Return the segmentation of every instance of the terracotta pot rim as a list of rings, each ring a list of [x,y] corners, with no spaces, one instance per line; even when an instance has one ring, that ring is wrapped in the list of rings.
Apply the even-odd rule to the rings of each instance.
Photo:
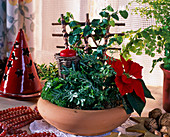
[[[160,65],[160,67],[162,70],[170,73],[170,70],[167,70],[163,67],[164,63]]]
[[[111,109],[115,109],[120,108],[124,109],[123,106],[118,106],[113,108],[101,110],[88,110],[78,109],[68,108],[59,106],[50,102],[51,101],[46,100],[44,101],[46,101],[52,104],[53,105],[58,107],[59,108],[66,109],[64,110],[76,111],[87,112],[85,113],[99,112],[110,111]],[[41,100],[41,98],[43,100],[45,100],[40,97],[39,100]]]
[[[130,114],[127,114],[124,108],[120,107],[119,106],[114,108],[102,110],[80,110],[62,107],[56,105],[47,100],[44,100],[40,97],[37,103],[37,106],[40,114],[47,122],[55,127],[60,130],[71,134],[85,136],[92,136],[99,135],[110,132],[108,131],[111,131],[119,126],[123,123],[129,118]]]

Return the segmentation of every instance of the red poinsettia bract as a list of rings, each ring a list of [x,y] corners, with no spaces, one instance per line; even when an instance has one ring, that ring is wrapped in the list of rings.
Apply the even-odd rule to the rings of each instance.
[[[136,95],[140,97],[141,98],[144,103],[145,101],[144,91],[142,85],[142,84],[140,80],[142,77],[141,72],[142,74],[142,68],[144,68],[137,63],[130,60],[130,59],[126,61],[122,56],[120,56],[121,60],[116,59],[112,58],[107,55],[106,56],[107,60],[108,58],[107,62],[114,70],[117,74],[116,75],[115,82],[117,86],[119,89],[119,91],[122,96],[128,93],[133,93],[131,92],[135,91]]]

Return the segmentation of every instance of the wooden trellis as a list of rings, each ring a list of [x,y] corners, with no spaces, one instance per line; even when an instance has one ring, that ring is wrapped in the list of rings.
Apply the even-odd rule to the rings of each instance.
[[[55,33],[51,35],[54,37],[63,37],[64,39],[64,46],[60,45],[57,45],[56,48],[68,48],[69,44],[68,43],[68,37],[69,35],[66,30],[66,25],[68,25],[70,24],[65,22],[63,14],[61,14],[61,23],[52,23],[53,26],[58,25],[62,25],[62,33],[58,34]],[[96,42],[94,37],[96,36],[91,34],[88,36],[84,37],[85,47],[78,47],[80,48],[84,48],[84,52],[87,53],[88,51],[89,45],[88,47],[89,41],[88,43],[88,38],[91,37],[96,46],[97,47],[91,47],[91,49],[97,49],[98,45],[97,42]],[[124,34],[125,33],[111,33],[109,32],[110,28],[110,25],[106,30],[106,34],[102,36],[103,35],[99,35],[103,37],[105,41],[104,40],[104,44],[107,44],[108,42],[108,38],[115,35],[116,34],[119,36],[123,36]],[[77,22],[78,25],[84,26],[89,25],[91,24],[89,19],[89,15],[87,12],[86,17],[86,21],[84,22]],[[113,50],[121,50],[121,48],[111,47],[110,47],[106,49]],[[115,23],[115,26],[125,26],[125,23]],[[83,33],[80,37],[80,40],[73,46],[77,47],[78,44],[83,36]]]
[[[60,53],[57,53],[54,55],[56,59],[58,64],[59,76],[60,77],[65,78],[65,75],[61,73],[62,69],[63,69],[62,67],[63,65],[67,67],[67,68],[71,67],[72,62],[74,62],[75,66],[77,64],[80,58],[78,56],[68,57],[64,57],[60,56]],[[58,45],[57,44],[56,48],[63,48],[67,49],[69,46],[68,41],[68,37],[69,35],[66,30],[66,25],[68,25],[70,24],[65,22],[63,14],[61,14],[61,23],[52,23],[52,25],[62,25],[62,33],[60,34],[52,34],[53,37],[63,37],[64,39],[64,46]],[[88,53],[89,44],[88,39],[89,41],[89,37],[91,37],[96,46],[97,47],[89,47],[92,49],[97,49],[98,45],[94,37],[96,36],[91,34],[89,35],[84,37],[84,41],[85,45],[84,47],[78,47],[79,48],[83,48],[85,53]],[[122,36],[125,34],[121,33],[111,33],[109,32],[110,28],[110,26],[106,28],[106,34],[102,36],[103,35],[99,35],[101,36],[105,39],[104,44],[106,44],[108,43],[108,39],[110,36],[114,36],[116,34],[120,36]],[[84,22],[77,22],[78,25],[84,26],[89,25],[91,24],[89,18],[89,14],[86,14],[86,21]],[[81,34],[79,41],[78,40],[74,46],[75,47],[77,47],[78,43],[80,42],[83,36],[83,34]],[[110,47],[106,49],[113,50],[121,50],[121,48]],[[115,23],[116,26],[125,26],[125,23]],[[105,52],[104,50],[103,52]]]

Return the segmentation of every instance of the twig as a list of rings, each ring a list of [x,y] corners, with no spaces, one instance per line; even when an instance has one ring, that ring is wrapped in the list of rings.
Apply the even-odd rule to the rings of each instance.
[[[77,47],[78,43],[80,42],[82,37],[83,37],[83,34],[81,34],[79,41],[76,43],[74,47]]]
[[[90,36],[92,37],[93,41],[98,48],[98,45],[93,35],[91,34]]]

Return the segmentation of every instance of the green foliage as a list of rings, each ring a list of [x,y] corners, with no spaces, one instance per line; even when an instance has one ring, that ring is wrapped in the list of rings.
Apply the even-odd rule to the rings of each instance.
[[[112,5],[108,5],[107,7],[102,10],[107,10],[111,12],[115,11],[114,10],[111,6]]]
[[[91,23],[92,25],[92,27],[96,27],[99,26],[100,20],[101,19],[93,19]]]
[[[154,99],[154,98],[151,94],[149,90],[147,88],[143,80],[141,79],[139,80],[141,81],[143,88],[145,97],[149,98]]]
[[[88,25],[86,26],[85,27],[83,31],[83,35],[86,36],[90,35],[92,33],[93,29],[94,28],[92,28]]]
[[[95,109],[107,109],[115,107],[123,104],[125,109],[128,114],[132,113],[134,109],[139,115],[140,115],[145,105],[145,101],[144,103],[139,96],[137,96],[135,92],[129,93],[121,97],[119,90],[116,85],[115,81],[116,73],[112,67],[106,63],[103,63],[108,59],[106,58],[103,59],[101,58],[103,50],[106,48],[106,45],[98,47],[96,51],[92,52],[92,54],[86,54],[79,50],[77,53],[79,53],[80,60],[76,67],[73,62],[71,68],[63,67],[62,73],[66,76],[65,79],[56,77],[52,78],[54,79],[49,78],[45,84],[42,91],[41,97],[46,100],[59,106],[77,109],[91,110]],[[143,81],[140,78],[144,91],[145,97],[154,99],[150,92],[145,85]]]
[[[133,92],[129,94],[128,93],[127,98],[130,104],[139,115],[141,115],[141,113],[145,105],[145,102],[144,102],[137,96],[135,92]]]
[[[56,78],[48,80],[43,88],[42,93],[41,95],[43,99],[49,100],[51,102],[60,106],[65,107],[81,109],[102,109],[115,107],[119,105],[122,103],[122,99],[118,90],[115,84],[114,79],[115,74],[114,70],[110,68],[110,66],[106,64],[106,65],[102,63],[103,62],[99,59],[97,51],[92,53],[94,54],[82,54],[80,55],[81,59],[77,67],[76,68],[74,64],[73,63],[71,68],[66,68],[65,66],[62,72],[66,75],[66,79],[60,78]],[[100,50],[99,48],[98,51]],[[102,53],[102,48],[101,51]]]
[[[101,15],[103,17],[109,17],[109,13],[105,11],[103,11],[98,14]]]
[[[112,13],[111,16],[115,19],[119,21],[119,17],[118,17],[117,13]]]
[[[111,27],[115,27],[115,21],[119,20],[119,16],[122,16],[125,20],[128,16],[128,12],[126,10],[114,11],[114,9],[110,6],[112,5],[108,5],[106,8],[102,9],[102,11],[98,14],[100,15],[102,19],[93,19],[89,24],[84,27],[81,26],[78,22],[79,21],[75,21],[73,16],[71,13],[67,12],[67,13],[64,17],[64,18],[68,24],[69,21],[69,26],[71,30],[69,33],[69,43],[73,48],[74,46],[75,45],[80,46],[82,43],[82,39],[84,39],[84,37],[87,37],[93,34],[95,40],[99,47],[101,45],[100,43],[105,36],[106,36],[106,32],[107,28]],[[111,37],[116,39],[112,44],[110,41],[109,46],[110,46],[113,44],[119,44],[119,46],[122,42],[122,38],[115,36]],[[59,22],[61,23],[61,18],[59,18],[58,21]],[[117,37],[119,39],[117,40]]]
[[[115,26],[115,22],[116,21],[112,20],[108,22],[110,23],[109,24],[113,27]]]
[[[44,64],[40,64],[42,65],[38,64],[38,74],[42,81],[43,80],[50,80],[54,78],[58,77],[58,69],[56,65],[56,63],[50,63],[49,66],[48,66]]]
[[[128,15],[128,12],[125,10],[122,11],[121,9],[119,12],[121,16],[125,19],[127,19]]]
[[[153,60],[152,71],[155,66],[157,62],[162,61],[164,62],[164,68],[168,70],[170,70],[170,7],[169,9],[170,4],[169,0],[156,0],[152,1],[148,0],[133,0],[130,4],[134,2],[138,2],[141,6],[143,4],[147,5],[146,4],[149,6],[141,7],[136,7],[133,11],[137,14],[139,13],[142,17],[145,16],[149,19],[150,18],[154,18],[156,21],[156,25],[153,25],[146,28],[142,30],[140,29],[136,31],[130,31],[126,32],[126,34],[125,38],[127,38],[130,40],[128,44],[127,45],[123,47],[123,49],[122,53],[124,57],[129,58],[131,53],[132,52],[138,54],[136,55],[141,55],[143,52],[148,55],[152,57],[154,57],[156,53],[160,54],[165,53],[163,54],[165,55],[158,59]]]
[[[65,14],[64,19],[66,23],[70,22],[71,19],[74,20],[73,14],[69,13],[71,12],[66,12],[66,16]],[[61,18],[60,19],[59,17],[58,22],[61,23]]]

